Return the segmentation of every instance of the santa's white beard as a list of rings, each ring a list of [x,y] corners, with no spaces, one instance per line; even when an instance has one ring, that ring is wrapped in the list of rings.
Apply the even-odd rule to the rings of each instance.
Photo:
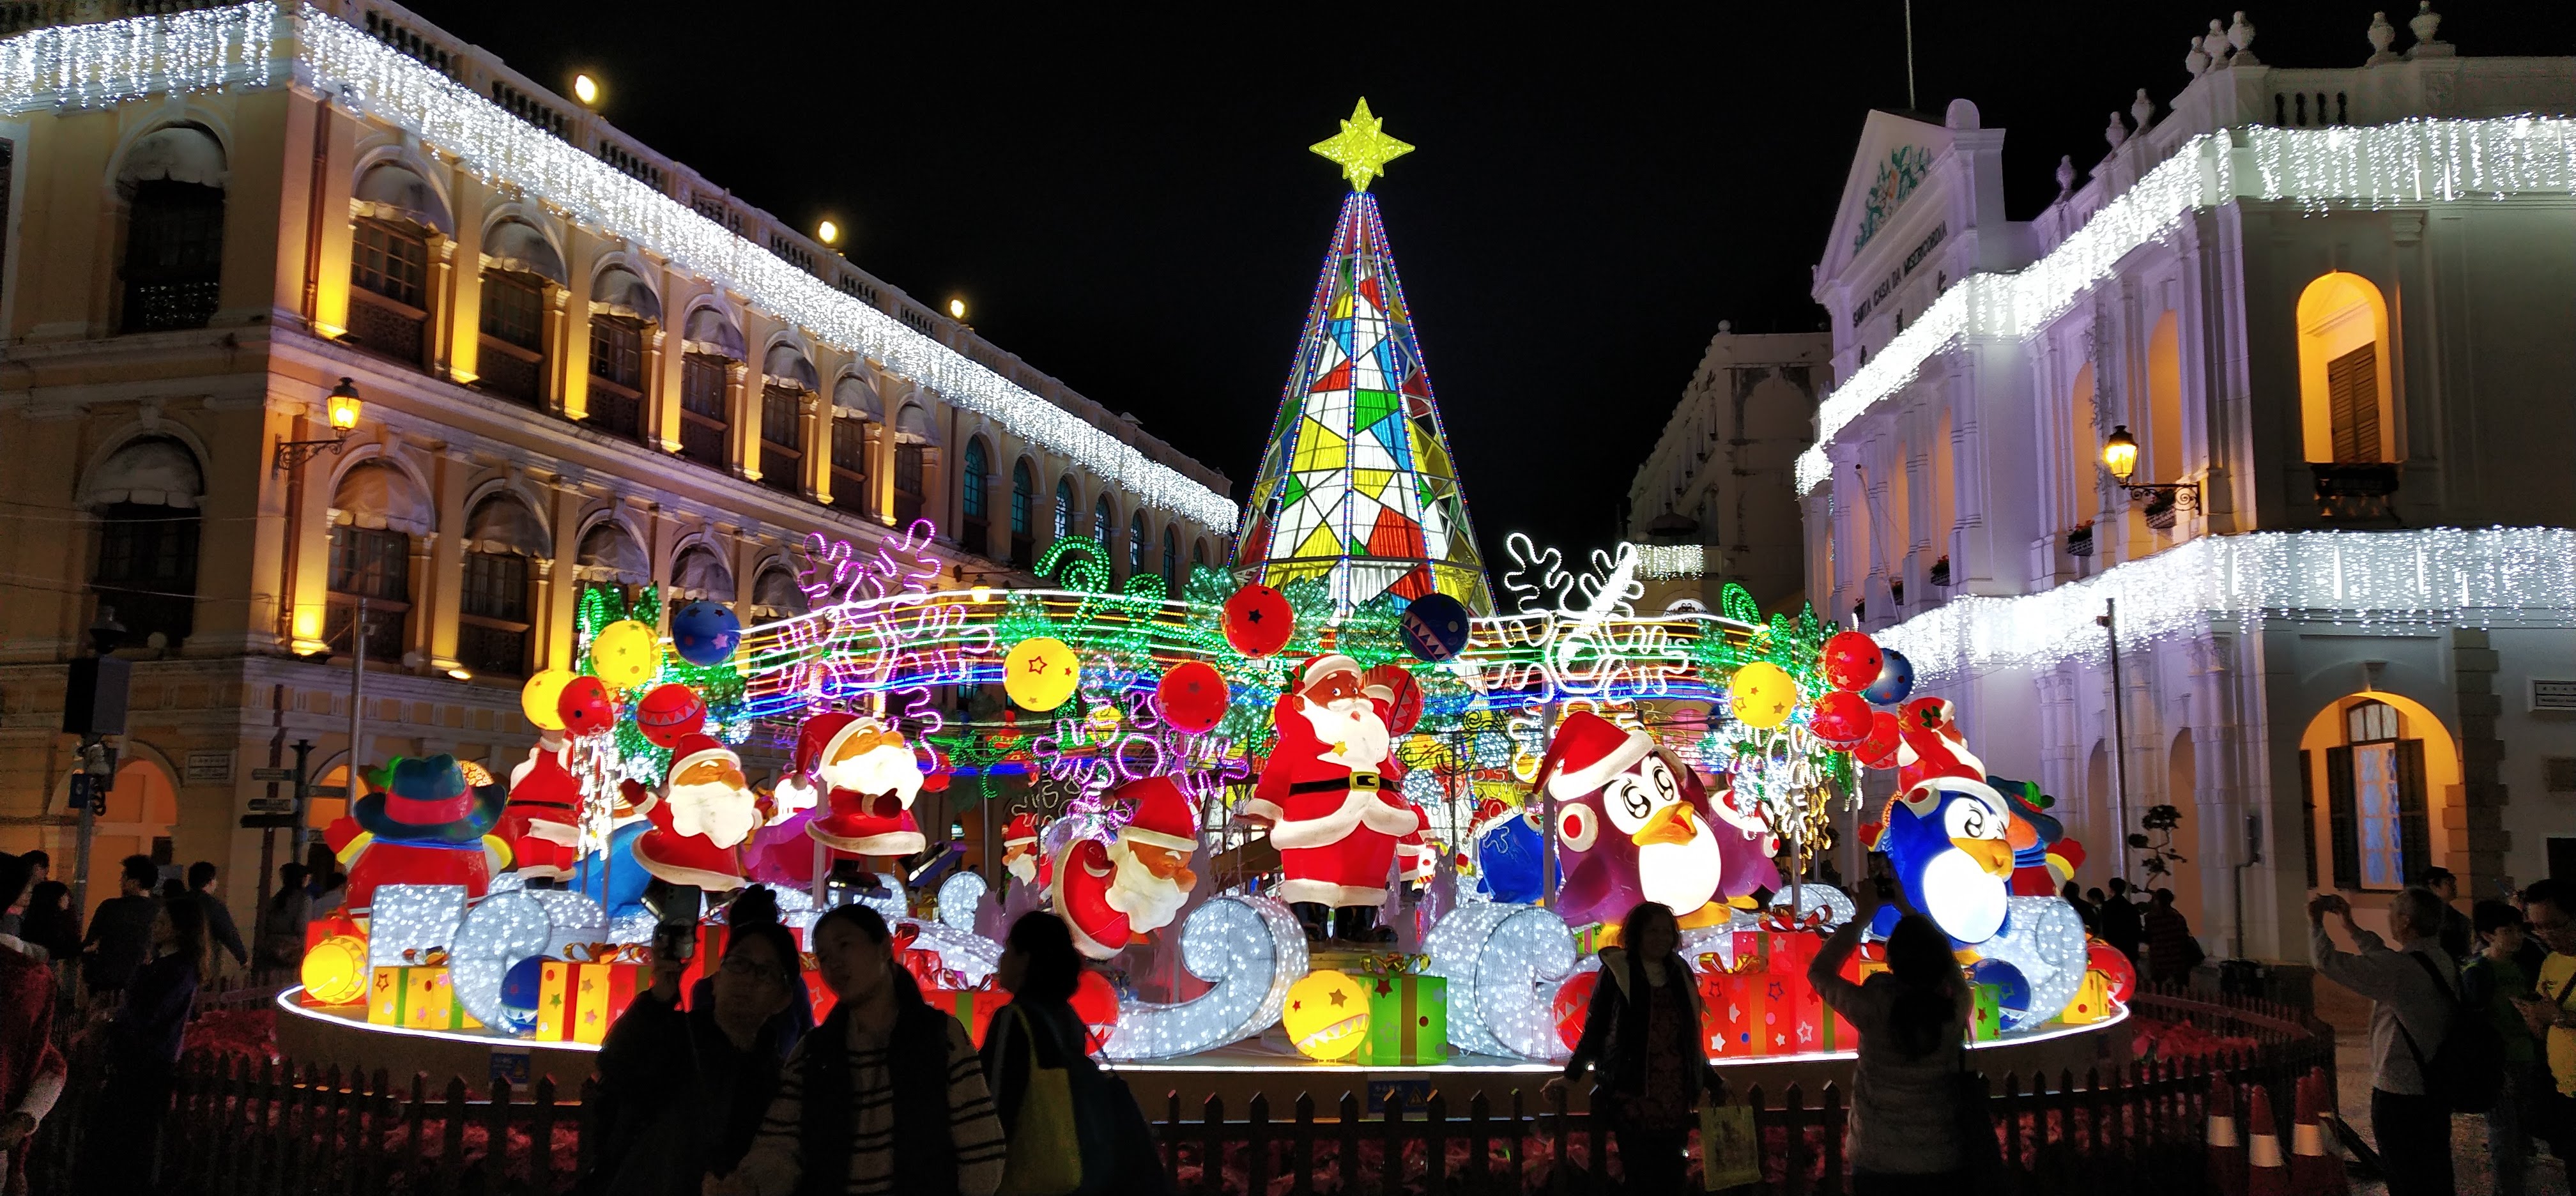
[[[1649,844],[1639,849],[1638,867],[1641,894],[1647,900],[1663,904],[1677,915],[1685,916],[1708,903],[1721,885],[1723,865],[1721,851],[1708,825],[1700,823],[1688,844]]]
[[[1136,858],[1124,842],[1114,842],[1107,848],[1114,870],[1111,884],[1103,898],[1109,907],[1127,916],[1131,930],[1139,934],[1169,925],[1190,893],[1175,880],[1156,877]]]
[[[1299,709],[1324,747],[1320,760],[1359,770],[1377,770],[1388,756],[1390,738],[1387,728],[1377,715],[1373,704],[1365,698],[1352,698],[1324,705],[1301,699]]]
[[[1033,884],[1036,880],[1038,860],[1035,850],[1026,848],[1013,848],[1005,852],[1004,865],[1008,874],[1024,884]]]
[[[827,786],[867,795],[894,792],[905,810],[910,808],[923,780],[918,760],[910,751],[890,746],[880,746],[869,750],[854,758],[826,764],[820,771],[821,779]]]
[[[672,831],[682,835],[702,835],[718,848],[731,848],[742,842],[759,823],[760,818],[752,793],[719,783],[675,786],[666,799],[670,806]]]

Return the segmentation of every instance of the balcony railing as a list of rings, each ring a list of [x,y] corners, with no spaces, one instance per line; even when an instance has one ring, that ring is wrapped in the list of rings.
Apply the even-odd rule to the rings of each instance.
[[[423,360],[423,345],[428,323],[427,313],[395,300],[353,287],[350,296],[348,337],[362,348],[417,368]]]
[[[2322,514],[2330,520],[2383,521],[2394,520],[2392,499],[2400,487],[2403,472],[2401,463],[2341,463],[2309,462],[2314,478],[2314,494]]]

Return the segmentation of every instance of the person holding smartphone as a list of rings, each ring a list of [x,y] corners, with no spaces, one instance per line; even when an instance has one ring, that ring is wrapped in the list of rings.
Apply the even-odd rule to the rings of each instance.
[[[2542,1085],[2527,1113],[2531,1135],[2549,1142],[2553,1153],[2563,1160],[2576,1150],[2576,892],[2558,880],[2540,880],[2521,893],[2524,915],[2530,934],[2549,950],[2539,967],[2535,994],[2516,1002],[2533,1034],[2542,1036],[2550,1082]]]

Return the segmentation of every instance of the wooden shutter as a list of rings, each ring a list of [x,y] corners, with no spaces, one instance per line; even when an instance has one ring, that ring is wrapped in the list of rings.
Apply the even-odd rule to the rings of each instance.
[[[2317,889],[2319,879],[2317,850],[2315,840],[2316,807],[2312,753],[2302,749],[2298,755],[2300,794],[2301,798],[2301,835],[2307,888]]]
[[[2423,740],[2407,739],[2397,741],[2394,752],[2398,788],[2400,841],[2405,877],[2413,884],[2435,863],[2430,847],[2429,828],[2429,798],[2426,787]]]
[[[2378,391],[2375,344],[2365,344],[2327,363],[2327,380],[2333,460],[2337,463],[2375,463],[2381,460]]]
[[[2358,889],[2360,872],[2355,774],[2351,747],[2342,746],[2325,749],[2327,775],[2333,882],[2338,889]]]

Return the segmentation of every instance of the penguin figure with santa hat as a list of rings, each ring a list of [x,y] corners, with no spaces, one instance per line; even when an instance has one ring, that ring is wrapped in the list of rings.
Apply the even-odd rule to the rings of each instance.
[[[1557,802],[1555,829],[1564,878],[1557,905],[1569,924],[1617,925],[1638,901],[1655,901],[1674,911],[1684,928],[1723,924],[1732,915],[1716,899],[1724,882],[1724,858],[1705,790],[1691,773],[1658,749],[1646,732],[1620,726],[1586,710],[1564,718],[1541,765],[1537,784]]]
[[[1144,935],[1169,925],[1188,899],[1197,879],[1189,865],[1199,844],[1197,823],[1190,802],[1168,777],[1152,776],[1125,784],[1111,793],[1112,800],[1135,803],[1129,820],[1109,843],[1081,836],[1064,845],[1053,862],[1051,890],[1055,911],[1068,925],[1077,948],[1090,959],[1107,960]]]
[[[1310,939],[1374,943],[1393,940],[1393,930],[1376,924],[1401,850],[1405,880],[1427,878],[1430,859],[1423,837],[1429,818],[1401,796],[1402,766],[1393,753],[1390,723],[1395,696],[1389,685],[1369,683],[1355,659],[1328,651],[1309,660],[1273,707],[1277,741],[1252,794],[1238,811],[1248,823],[1268,826],[1270,843],[1279,851],[1284,879],[1276,895],[1293,907]]]

